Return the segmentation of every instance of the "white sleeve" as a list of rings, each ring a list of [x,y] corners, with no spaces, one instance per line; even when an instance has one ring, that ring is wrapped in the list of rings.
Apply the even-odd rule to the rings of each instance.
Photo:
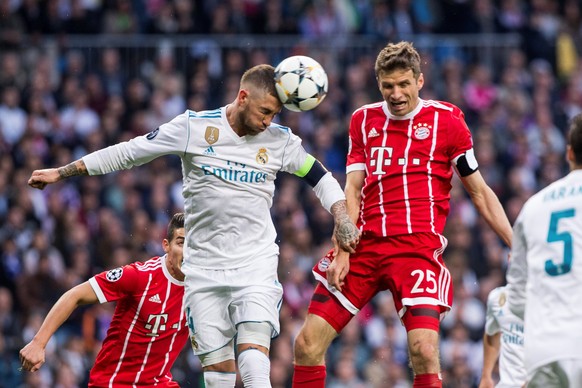
[[[490,292],[488,297],[487,304],[486,318],[485,327],[485,333],[490,336],[491,336],[501,331],[501,329],[495,315],[499,298],[499,287]]]
[[[526,207],[525,205],[516,221],[513,231],[513,235],[511,255],[507,275],[507,283],[509,308],[515,315],[523,319],[524,315],[526,299],[527,269],[527,242],[524,233],[524,211]]]
[[[87,155],[82,158],[90,175],[99,175],[130,168],[144,164],[160,156],[171,154],[180,155],[186,151],[189,131],[188,124],[188,112],[178,116],[171,121],[162,125],[158,128],[148,134],[136,137],[128,141],[117,144],[94,152]]]
[[[90,284],[98,299],[101,304],[105,303],[109,302],[108,301],[97,281],[94,276],[89,279],[89,284]]]
[[[344,191],[341,188],[338,181],[332,176],[331,172],[329,172],[324,175],[313,189],[316,195],[319,199],[323,207],[331,213],[331,206],[338,201],[346,199]]]

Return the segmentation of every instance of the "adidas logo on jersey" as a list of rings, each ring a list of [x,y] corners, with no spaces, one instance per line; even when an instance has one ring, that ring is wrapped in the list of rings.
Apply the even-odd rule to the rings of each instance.
[[[373,127],[371,131],[368,134],[368,138],[377,137],[379,136],[379,134],[374,127]]]
[[[212,146],[209,146],[204,152],[205,155],[210,155],[215,156],[216,154]]]
[[[161,303],[161,300],[158,294],[155,294],[155,295],[149,298],[148,300],[151,302],[157,303]]]

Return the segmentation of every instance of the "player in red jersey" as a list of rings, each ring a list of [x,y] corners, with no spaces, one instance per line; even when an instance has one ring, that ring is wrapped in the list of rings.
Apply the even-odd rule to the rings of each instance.
[[[448,241],[442,235],[449,208],[449,194],[453,169],[458,174],[479,213],[509,247],[513,231],[497,197],[481,176],[474,154],[471,135],[460,109],[447,102],[423,100],[418,96],[424,80],[420,67],[420,56],[410,42],[387,45],[378,55],[375,66],[376,77],[383,101],[361,107],[353,113],[349,131],[349,147],[347,159],[347,178],[345,190],[350,217],[357,222],[362,234],[355,254],[329,252],[314,268],[314,274],[319,282],[309,307],[309,313],[295,343],[293,387],[324,387],[326,373],[324,359],[326,351],[332,341],[358,311],[380,291],[390,289],[398,313],[407,331],[409,352],[414,375],[414,387],[442,387],[438,352],[440,320],[450,308],[453,294],[450,274],[441,258]]]
[[[53,334],[79,305],[101,303],[117,301],[114,315],[101,349],[90,373],[89,386],[100,387],[180,387],[172,378],[170,369],[189,337],[185,316],[183,302],[184,289],[183,285],[184,275],[181,270],[184,241],[184,213],[176,213],[169,224],[166,238],[162,243],[166,255],[141,262],[137,262],[101,273],[66,292],[51,309],[35,337],[20,352],[22,367],[29,371],[37,371],[45,361],[45,346]]]

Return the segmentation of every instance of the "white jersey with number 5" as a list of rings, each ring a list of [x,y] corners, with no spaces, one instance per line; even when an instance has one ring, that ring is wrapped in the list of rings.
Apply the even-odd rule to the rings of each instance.
[[[519,316],[525,314],[525,358],[526,368],[530,377],[533,370],[552,361],[576,358],[582,359],[582,170],[574,170],[565,177],[553,183],[529,199],[522,209],[515,223],[511,259],[508,272],[509,302],[511,310]]]
[[[273,123],[263,132],[255,136],[238,136],[230,126],[226,117],[226,106],[218,109],[198,112],[188,110],[149,134],[100,150],[83,157],[90,175],[103,174],[144,164],[160,156],[171,154],[179,156],[182,160],[183,192],[186,219],[187,243],[183,250],[185,259],[183,270],[187,276],[191,266],[210,269],[230,269],[250,266],[261,267],[261,260],[270,259],[277,256],[276,233],[270,214],[277,173],[283,171],[303,176],[313,164],[315,159],[307,153],[301,144],[301,139],[292,133],[290,129]]]

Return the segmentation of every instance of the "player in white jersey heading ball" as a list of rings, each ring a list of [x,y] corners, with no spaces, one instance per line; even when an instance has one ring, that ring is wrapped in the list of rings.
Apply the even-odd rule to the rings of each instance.
[[[526,380],[526,373],[524,365],[524,330],[523,319],[516,316],[510,311],[507,296],[507,290],[505,286],[493,289],[488,295],[485,331],[483,338],[483,369],[479,388],[522,388]],[[499,381],[496,385],[493,379],[493,368],[499,359]]]
[[[525,362],[528,378],[528,387],[561,388],[582,387],[582,199],[582,114],[572,118],[568,134],[566,156],[571,171],[568,175],[551,184],[530,198],[524,205],[515,223],[511,259],[508,272],[509,307],[517,316],[525,316]]]
[[[187,238],[182,269],[185,275],[185,302],[192,347],[204,367],[204,379],[207,387],[233,387],[235,383],[235,344],[238,352],[238,367],[245,387],[270,387],[269,377],[270,363],[268,356],[271,339],[279,333],[279,311],[283,290],[277,278],[278,248],[275,242],[276,233],[270,214],[277,172],[283,171],[297,175],[309,183],[325,208],[334,216],[335,224],[333,240],[336,247],[353,252],[359,238],[359,232],[346,213],[345,194],[334,177],[312,156],[305,151],[299,138],[288,128],[271,122],[282,107],[275,88],[274,69],[271,65],[257,65],[243,74],[236,100],[218,109],[196,112],[189,110],[148,134],[92,153],[63,167],[33,171],[29,183],[32,187],[43,188],[48,184],[76,175],[97,175],[141,165],[163,155],[178,155],[182,162]]]

